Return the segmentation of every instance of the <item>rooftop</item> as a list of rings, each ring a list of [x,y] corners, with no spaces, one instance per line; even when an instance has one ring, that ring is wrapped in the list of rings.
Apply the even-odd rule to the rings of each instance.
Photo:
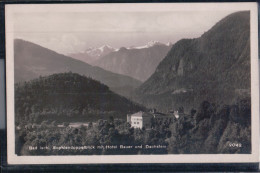
[[[169,116],[169,114],[166,114],[158,112],[154,113],[150,112],[146,112],[140,111],[131,115],[132,116],[139,117],[150,116],[154,117],[155,116]]]

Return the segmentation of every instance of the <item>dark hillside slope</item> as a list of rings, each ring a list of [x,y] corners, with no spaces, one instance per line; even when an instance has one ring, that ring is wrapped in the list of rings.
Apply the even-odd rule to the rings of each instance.
[[[115,117],[125,119],[128,112],[135,112],[140,110],[144,110],[144,108],[110,91],[108,87],[90,78],[73,73],[62,73],[60,74],[54,74],[46,77],[42,77],[23,83],[17,83],[15,87],[15,94],[16,120],[18,123],[24,120],[38,123],[44,120],[54,120],[59,122],[68,121],[86,121],[95,121],[101,118],[107,119],[110,115]]]
[[[137,89],[138,100],[147,106],[154,107],[164,110],[168,110],[174,107],[183,106],[188,110],[192,107],[197,107],[204,99],[216,103],[225,103],[230,104],[237,97],[242,97],[247,96],[250,92],[250,13],[246,11],[231,14],[220,21],[207,32],[203,34],[200,38],[194,39],[185,39],[181,40],[175,44],[158,66],[154,74],[144,83]]]

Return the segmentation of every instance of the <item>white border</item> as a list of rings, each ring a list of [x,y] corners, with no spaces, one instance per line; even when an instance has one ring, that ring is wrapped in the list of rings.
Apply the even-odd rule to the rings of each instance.
[[[258,54],[258,18],[257,3],[176,3],[146,3],[130,4],[119,4],[21,4],[17,5],[11,4],[5,6],[6,14],[6,65],[7,105],[7,142],[8,164],[83,164],[106,163],[207,163],[258,162],[259,148],[259,99]],[[13,24],[12,15],[17,12],[27,13],[36,12],[73,12],[100,11],[104,12],[113,11],[213,11],[211,10],[220,11],[226,10],[230,11],[234,10],[239,11],[246,10],[250,10],[251,50],[251,88],[252,110],[252,154],[183,154],[175,155],[171,154],[165,155],[120,155],[70,156],[18,156],[15,154],[14,113],[14,69],[13,36]]]

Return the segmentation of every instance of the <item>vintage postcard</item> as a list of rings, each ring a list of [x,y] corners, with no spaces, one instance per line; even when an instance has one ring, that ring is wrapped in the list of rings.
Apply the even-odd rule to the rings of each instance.
[[[137,3],[93,3],[89,4],[34,4],[6,5],[6,53],[8,164],[68,164],[119,163],[201,163],[258,162],[259,136],[258,28],[257,11],[257,3]]]

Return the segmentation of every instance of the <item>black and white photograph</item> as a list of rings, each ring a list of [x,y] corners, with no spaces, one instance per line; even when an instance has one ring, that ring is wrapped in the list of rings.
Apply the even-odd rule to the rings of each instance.
[[[134,163],[161,162],[165,163],[186,162],[214,162],[218,161],[239,162],[257,161],[259,144],[259,109],[257,3],[238,3],[184,4],[172,3],[109,4],[48,4],[6,5],[6,52],[7,109],[8,159],[9,163]]]

